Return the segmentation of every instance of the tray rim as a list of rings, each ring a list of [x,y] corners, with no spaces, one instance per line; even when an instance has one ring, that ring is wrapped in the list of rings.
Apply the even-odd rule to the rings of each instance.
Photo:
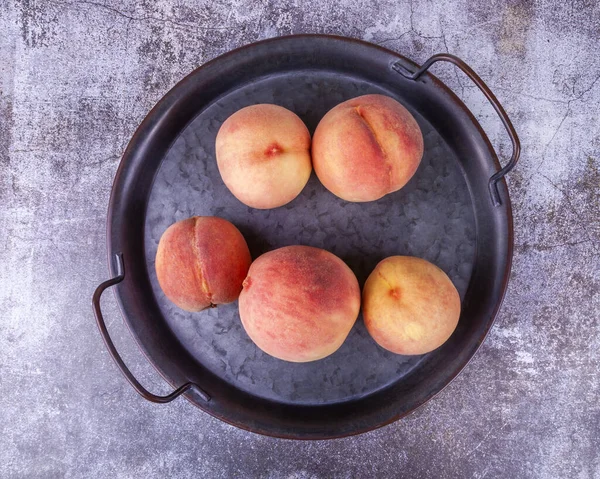
[[[506,181],[503,177],[500,181],[500,186],[503,191],[503,208],[506,214],[507,247],[506,264],[498,300],[474,351],[448,378],[440,388],[430,394],[411,408],[373,426],[359,428],[340,434],[306,434],[299,436],[293,433],[279,433],[249,426],[244,423],[236,422],[205,407],[189,393],[182,394],[190,403],[219,420],[247,431],[280,438],[307,440],[340,438],[364,433],[392,423],[408,415],[419,408],[439,394],[463,371],[473,358],[486,338],[497,317],[505,297],[510,277],[514,247],[514,231],[512,207]],[[108,265],[109,273],[113,276],[117,274],[117,268],[114,262],[111,240],[113,236],[112,223],[117,193],[117,186],[127,165],[123,160],[128,156],[134,139],[138,137],[141,131],[147,128],[149,119],[156,115],[170,95],[202,70],[254,47],[264,45],[273,44],[296,39],[320,39],[357,44],[361,46],[376,49],[416,68],[418,64],[395,51],[360,39],[328,34],[298,34],[271,38],[247,44],[226,52],[200,65],[185,76],[164,94],[149,111],[133,133],[121,158],[113,180],[107,213],[106,229]],[[452,102],[468,117],[476,128],[488,151],[497,171],[501,168],[497,155],[487,135],[480,124],[456,93],[428,71],[424,76],[451,98]],[[130,334],[146,359],[165,381],[173,387],[178,387],[155,363],[139,337],[133,332],[121,298],[117,289],[113,287],[113,293],[120,313]],[[282,403],[261,396],[261,401],[270,402],[277,405]]]

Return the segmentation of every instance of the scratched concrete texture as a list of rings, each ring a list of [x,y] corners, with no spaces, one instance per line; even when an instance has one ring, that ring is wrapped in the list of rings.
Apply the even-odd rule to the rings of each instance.
[[[521,2],[453,0],[440,1],[333,0],[287,1],[258,0],[120,1],[0,0],[0,426],[0,477],[199,477],[326,478],[387,477],[476,477],[600,478],[600,221],[600,55],[600,6],[592,0]],[[213,419],[182,399],[163,406],[142,401],[119,373],[102,344],[92,316],[90,301],[94,288],[106,278],[105,216],[112,180],[127,142],[146,113],[179,79],[199,65],[235,47],[274,36],[305,32],[338,34],[363,39],[393,49],[421,63],[432,53],[450,51],[467,61],[495,91],[512,118],[522,140],[524,155],[508,181],[515,214],[515,254],[509,289],[494,328],[475,358],[458,378],[437,397],[402,421],[357,437],[317,442],[282,441],[245,432]],[[503,158],[510,154],[510,144],[492,108],[464,76],[446,65],[435,70],[462,98],[479,119]],[[124,325],[111,296],[103,303],[118,348],[144,384],[164,394],[168,389],[141,355]]]

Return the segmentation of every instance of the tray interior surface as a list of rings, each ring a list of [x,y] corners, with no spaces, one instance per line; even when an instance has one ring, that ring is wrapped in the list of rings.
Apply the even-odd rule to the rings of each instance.
[[[162,316],[181,343],[198,362],[231,384],[254,395],[284,403],[310,405],[333,404],[366,396],[397,382],[417,368],[422,357],[394,355],[379,347],[366,332],[361,315],[341,348],[329,357],[317,362],[298,364],[281,361],[262,352],[248,338],[240,322],[236,302],[198,313],[185,313],[167,300],[157,283],[154,262],[158,240],[167,227],[174,222],[195,215],[216,215],[232,221],[246,237],[253,257],[282,246],[300,244],[324,248],[341,257],[355,271],[361,287],[370,272],[381,259],[393,255],[413,255],[432,261],[449,275],[463,298],[468,287],[476,255],[476,226],[472,200],[460,160],[429,122],[394,92],[354,76],[316,70],[301,70],[272,75],[244,85],[213,101],[181,133],[164,158],[155,177],[146,212],[145,247],[148,275]],[[313,174],[300,196],[287,205],[273,210],[256,210],[243,205],[228,190],[220,178],[215,159],[214,143],[219,127],[228,116],[244,106],[259,103],[274,103],[292,110],[304,120],[312,134],[319,120],[331,108],[344,100],[368,93],[380,93],[394,97],[408,108],[418,121],[424,136],[425,152],[421,165],[413,178],[402,190],[371,203],[348,203],[328,192]]]

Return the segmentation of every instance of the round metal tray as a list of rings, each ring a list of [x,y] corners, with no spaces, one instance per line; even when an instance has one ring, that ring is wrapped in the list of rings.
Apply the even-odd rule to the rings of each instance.
[[[513,242],[510,203],[503,175],[515,165],[519,154],[518,139],[500,104],[479,78],[460,60],[449,55],[436,55],[420,68],[398,54],[367,43],[338,37],[310,35],[279,38],[250,45],[217,58],[193,72],[170,91],[148,115],[135,134],[123,157],[113,186],[108,215],[108,245],[110,272],[115,276],[97,289],[93,302],[102,334],[115,360],[138,392],[151,401],[166,402],[182,394],[201,409],[231,424],[260,433],[291,438],[328,438],[363,432],[398,419],[431,398],[456,376],[479,347],[494,319],[508,282]],[[324,248],[344,259],[356,274],[361,285],[378,262],[389,255],[412,255],[424,258],[444,269],[459,290],[462,301],[462,313],[456,333],[441,348],[422,356],[399,356],[381,349],[369,336],[360,317],[345,343],[337,352],[321,361],[297,364],[284,362],[264,354],[252,343],[241,326],[236,303],[197,313],[186,313],[167,301],[156,281],[154,259],[159,238],[171,223],[195,215],[217,215],[234,223],[246,237],[253,257],[283,245],[302,244]],[[282,208],[257,211],[238,202],[225,187],[216,168],[214,146],[216,134],[223,121],[238,109],[255,103],[275,103],[298,113],[312,133],[321,117],[339,102],[368,93],[381,93],[397,99],[413,113],[423,132],[426,153],[416,174],[403,189],[371,203],[348,203],[330,194],[313,175],[299,197]],[[469,75],[492,102],[513,139],[514,154],[503,170],[482,129],[459,99],[426,70],[438,60],[451,61]],[[168,382],[179,389],[164,398],[146,392],[125,366],[109,338],[99,307],[100,294],[112,284],[128,326],[147,357]]]

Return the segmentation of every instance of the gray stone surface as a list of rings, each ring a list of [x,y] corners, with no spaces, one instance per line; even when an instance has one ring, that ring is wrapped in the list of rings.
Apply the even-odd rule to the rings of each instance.
[[[341,477],[600,477],[600,350],[600,222],[600,128],[597,121],[600,104],[600,8],[592,2],[474,2],[462,0],[396,2],[364,1],[253,2],[246,0],[208,2],[54,1],[0,1],[0,417],[0,477],[247,477],[286,478]],[[144,402],[125,382],[103,347],[91,315],[90,298],[94,287],[106,278],[105,217],[111,182],[128,139],[151,106],[188,71],[227,50],[258,39],[299,32],[332,33],[361,38],[392,48],[419,62],[438,51],[451,51],[466,60],[493,88],[512,117],[524,145],[521,163],[508,180],[515,214],[516,249],[510,287],[494,329],[467,369],[439,396],[402,421],[361,436],[324,442],[297,442],[267,438],[233,428],[200,412],[184,400],[160,406]],[[510,153],[510,145],[492,109],[461,73],[440,65],[435,71],[463,97],[502,154]],[[142,381],[158,392],[168,390],[139,353],[120,318],[111,297],[104,304],[117,345]]]

